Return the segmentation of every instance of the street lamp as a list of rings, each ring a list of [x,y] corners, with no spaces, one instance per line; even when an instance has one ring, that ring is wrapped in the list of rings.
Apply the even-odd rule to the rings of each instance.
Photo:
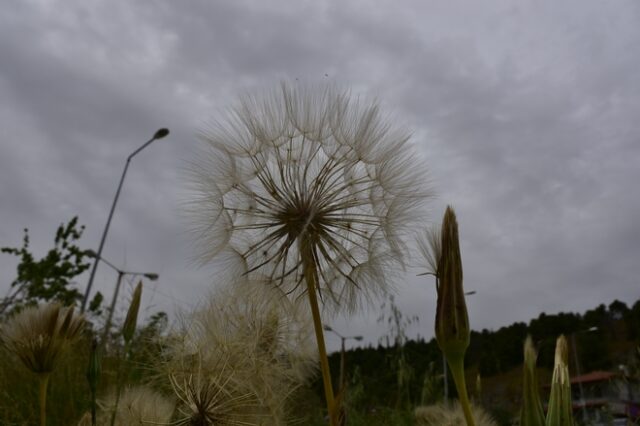
[[[571,334],[571,344],[573,348],[573,352],[576,371],[576,377],[579,379],[580,374],[579,360],[577,352],[577,346],[576,342],[575,335],[579,333],[585,333],[599,330],[597,326],[593,326],[588,329],[576,331]],[[578,385],[580,397],[580,403],[582,410],[583,421],[586,422],[587,420],[586,401],[585,403],[582,381],[578,380]]]
[[[102,338],[101,345],[105,344],[110,329],[112,318],[114,312],[117,299],[123,276],[125,275],[136,276],[143,276],[151,281],[156,281],[159,277],[158,273],[124,271],[118,268],[110,262],[103,258],[98,256],[95,252],[89,250],[85,252],[90,256],[95,258],[96,263],[102,261],[117,272],[118,276],[112,299],[104,329]]]
[[[364,337],[360,335],[356,336],[344,336],[339,333],[328,325],[324,325],[324,330],[335,334],[341,338],[341,351],[340,374],[340,380],[339,380],[341,388],[344,389],[345,381],[345,340],[352,339],[358,341],[362,341]]]
[[[133,157],[154,141],[165,137],[169,134],[169,130],[165,128],[161,128],[155,132],[152,138],[145,143],[128,156],[111,208],[102,236],[98,250],[84,295],[81,307],[81,312],[85,311],[86,304],[89,296],[99,261],[110,225],[112,218],[121,190],[130,162]]]

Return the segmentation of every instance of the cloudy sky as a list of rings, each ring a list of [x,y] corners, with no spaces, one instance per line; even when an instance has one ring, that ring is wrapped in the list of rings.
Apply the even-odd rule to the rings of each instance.
[[[179,208],[186,196],[183,168],[198,146],[195,134],[243,92],[271,87],[282,81],[333,82],[378,100],[413,131],[413,140],[427,161],[437,198],[428,207],[435,224],[448,203],[457,208],[467,289],[478,292],[468,300],[473,328],[494,328],[535,317],[541,312],[580,311],[618,299],[631,303],[640,297],[640,38],[640,4],[636,1],[565,0],[407,1],[227,1],[23,0],[4,3],[0,14],[0,246],[20,246],[23,228],[29,227],[34,252],[40,256],[51,247],[56,226],[77,214],[87,228],[81,246],[96,250],[126,157],[161,127],[171,128],[170,136],[151,145],[132,161],[103,255],[123,269],[158,272],[161,280],[146,287],[144,301],[146,315],[161,309],[171,312],[196,306],[212,286],[214,270],[192,268]],[[415,277],[417,268],[398,287],[397,301],[406,316],[418,315],[421,323],[409,332],[431,337],[435,307],[433,281]],[[377,342],[387,327],[376,322],[380,309],[373,305],[371,312],[331,323],[343,334],[363,334],[368,342]],[[0,258],[0,295],[5,295],[15,274],[16,259],[4,254]],[[117,276],[101,265],[94,285],[109,296]],[[336,349],[340,341],[329,336],[329,348]],[[89,274],[78,278],[83,289]]]

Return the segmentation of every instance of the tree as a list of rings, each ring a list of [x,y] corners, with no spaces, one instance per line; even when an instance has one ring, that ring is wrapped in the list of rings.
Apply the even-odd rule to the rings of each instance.
[[[57,229],[54,241],[54,246],[43,258],[36,260],[30,250],[29,245],[30,241],[28,228],[24,230],[23,246],[19,248],[7,247],[0,248],[1,252],[16,256],[20,259],[17,269],[17,277],[11,284],[10,294],[0,301],[0,315],[28,305],[32,305],[46,301],[58,301],[66,306],[73,305],[82,298],[82,294],[75,288],[74,278],[84,272],[91,265],[89,252],[79,249],[77,242],[81,237],[85,227],[78,225],[78,219],[76,215],[66,224],[61,224]],[[97,311],[103,296],[98,292],[91,304],[90,310]]]

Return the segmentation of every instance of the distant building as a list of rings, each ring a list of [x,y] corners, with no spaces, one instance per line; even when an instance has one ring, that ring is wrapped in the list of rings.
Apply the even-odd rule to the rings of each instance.
[[[626,425],[630,419],[633,422],[640,419],[640,383],[637,379],[633,379],[619,372],[594,371],[586,374],[571,378],[574,418],[578,424],[591,425]]]

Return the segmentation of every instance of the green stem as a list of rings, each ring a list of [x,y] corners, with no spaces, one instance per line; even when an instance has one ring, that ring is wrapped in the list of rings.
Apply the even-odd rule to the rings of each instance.
[[[330,422],[330,426],[338,426],[335,407],[333,390],[330,371],[323,333],[323,326],[321,320],[316,292],[317,282],[317,270],[311,252],[308,247],[306,251],[301,243],[301,252],[307,289],[314,325],[321,367],[325,394]]]
[[[466,420],[467,426],[475,426],[475,422],[472,415],[471,406],[468,396],[465,379],[464,370],[464,356],[459,357],[452,357],[447,359],[454,381],[457,390],[460,403]]]
[[[116,416],[123,383],[121,375],[122,365],[126,360],[127,355],[129,347],[129,343],[125,342],[124,348],[124,352],[123,356],[118,356],[118,364],[116,370],[116,397],[113,412],[111,417],[110,426],[114,426],[115,424]]]
[[[96,426],[97,420],[96,399],[96,395],[94,391],[91,391],[91,424],[92,426]]]
[[[42,373],[39,377],[39,396],[40,418],[40,426],[46,426],[46,405],[47,391],[49,379],[49,373]]]

